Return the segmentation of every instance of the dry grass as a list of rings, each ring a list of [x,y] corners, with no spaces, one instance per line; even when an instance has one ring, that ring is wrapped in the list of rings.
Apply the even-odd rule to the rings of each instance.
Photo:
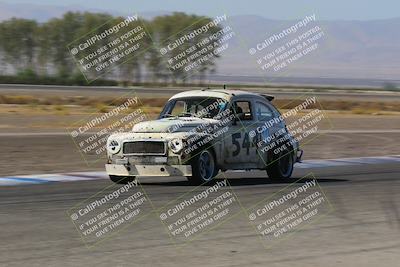
[[[38,104],[38,99],[32,96],[28,95],[0,95],[0,104]]]
[[[109,110],[109,106],[108,106],[103,103],[97,103],[96,105],[96,109],[101,113],[107,113]]]
[[[66,110],[65,106],[68,105],[83,107],[102,113],[108,112],[113,107],[120,105],[127,101],[128,97],[124,97],[116,99],[111,97],[98,97],[68,96],[64,97],[54,96],[46,96],[16,95],[0,95],[0,104],[26,105],[36,110],[39,106],[43,110],[48,110],[47,107],[56,106],[50,109],[62,112]],[[378,115],[384,112],[400,112],[400,106],[399,102],[371,102],[364,101],[360,102],[348,100],[339,100],[335,101],[327,100],[323,100],[314,105],[309,106],[309,108],[321,108],[325,110],[332,110],[348,112],[354,114],[371,114]],[[140,98],[137,105],[131,107],[135,109],[139,107],[150,113],[158,113],[169,98]],[[282,109],[288,109],[293,108],[304,101],[299,99],[294,100],[286,99],[277,99],[272,102],[279,108]]]
[[[78,96],[80,97],[72,96],[63,97],[53,96],[46,96],[42,97],[27,95],[0,95],[0,104],[6,104],[39,105],[75,105],[96,107],[103,106],[117,106],[122,104],[127,101],[128,97],[125,97],[116,99],[112,97],[90,97]],[[139,101],[138,106],[149,106],[162,107],[169,98],[140,98]]]

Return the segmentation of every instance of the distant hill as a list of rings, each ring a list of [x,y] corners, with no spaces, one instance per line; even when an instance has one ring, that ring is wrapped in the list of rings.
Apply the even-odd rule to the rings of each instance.
[[[400,18],[369,21],[317,21],[311,24],[321,26],[325,34],[320,43],[319,48],[290,65],[286,70],[277,72],[269,71],[261,71],[254,58],[250,56],[247,50],[271,35],[280,32],[298,21],[285,21],[271,20],[256,16],[236,16],[231,18],[227,24],[231,26],[239,37],[226,52],[219,62],[218,73],[229,75],[254,75],[258,74],[267,76],[306,77],[351,78],[396,79],[400,79]],[[285,40],[289,40],[297,34],[293,34]]]

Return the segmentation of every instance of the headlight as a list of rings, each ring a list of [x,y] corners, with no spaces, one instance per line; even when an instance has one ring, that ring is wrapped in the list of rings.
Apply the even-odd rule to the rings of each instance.
[[[174,139],[173,139],[168,142],[168,145],[172,152],[177,153],[181,152],[184,146],[183,143],[184,142],[180,139],[176,139],[178,138]]]
[[[119,142],[115,140],[112,140],[108,142],[107,149],[111,154],[115,154],[119,152],[121,148],[121,146]]]

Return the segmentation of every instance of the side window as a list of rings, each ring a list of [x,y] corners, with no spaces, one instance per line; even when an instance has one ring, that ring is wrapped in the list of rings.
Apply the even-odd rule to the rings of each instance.
[[[251,102],[249,101],[235,101],[233,107],[234,105],[234,111],[238,119],[243,120],[252,120],[253,118],[253,116],[251,108]]]
[[[261,102],[256,102],[256,111],[255,111],[257,118],[257,120],[263,121],[267,121],[275,117],[275,113],[273,109],[265,104]]]
[[[281,116],[281,115],[280,111],[273,105],[271,104],[267,105],[271,108],[274,113],[274,116],[277,117]]]

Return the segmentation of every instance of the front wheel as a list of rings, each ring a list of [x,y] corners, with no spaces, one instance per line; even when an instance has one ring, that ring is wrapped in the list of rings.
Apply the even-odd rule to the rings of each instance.
[[[109,175],[111,181],[117,184],[126,184],[130,182],[134,182],[136,177],[134,176],[121,176]]]
[[[267,169],[267,173],[269,178],[273,180],[278,181],[290,178],[292,174],[293,170],[294,164],[293,156],[291,151],[282,151],[279,155],[274,158],[273,157],[273,162],[268,165]]]
[[[191,164],[192,166],[192,176],[188,176],[187,178],[191,184],[201,184],[206,183],[211,181],[217,173],[218,172],[216,163],[215,158],[213,154],[210,150],[205,150],[195,156]]]

